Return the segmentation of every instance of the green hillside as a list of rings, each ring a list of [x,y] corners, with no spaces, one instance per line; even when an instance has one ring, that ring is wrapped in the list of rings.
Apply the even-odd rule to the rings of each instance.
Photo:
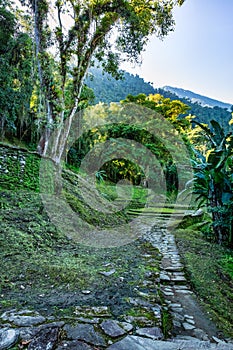
[[[232,116],[230,111],[219,106],[225,106],[221,101],[215,101],[217,106],[210,107],[201,105],[199,102],[192,102],[189,95],[186,97],[179,97],[174,93],[167,89],[160,88],[156,89],[150,83],[145,81],[137,75],[134,75],[127,72],[123,72],[123,80],[117,80],[113,78],[108,74],[103,74],[101,70],[96,68],[92,68],[89,73],[86,83],[88,86],[94,90],[95,98],[94,103],[103,102],[107,103],[114,102],[118,102],[125,99],[127,95],[138,95],[139,93],[143,93],[147,95],[159,93],[165,97],[174,100],[178,99],[190,107],[187,114],[191,114],[196,116],[196,120],[202,123],[210,124],[210,120],[214,119],[226,128],[230,128],[228,124]],[[202,99],[206,99],[203,95]],[[185,96],[185,93],[182,95]]]
[[[89,72],[89,74],[86,80],[87,85],[94,90],[95,96],[95,103],[102,102],[108,103],[113,102],[118,102],[126,98],[128,94],[137,95],[140,93],[145,93],[146,95],[155,93],[153,86],[146,82],[141,78],[137,75],[133,75],[125,71],[122,79],[117,80],[107,73],[103,74],[101,70],[96,68],[92,68]]]

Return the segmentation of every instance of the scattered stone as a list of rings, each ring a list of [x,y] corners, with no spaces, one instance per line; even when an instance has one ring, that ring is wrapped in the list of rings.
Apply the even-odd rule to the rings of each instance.
[[[195,325],[195,321],[191,319],[186,319],[187,322],[193,325]]]
[[[177,289],[186,290],[190,289],[186,286],[184,285],[178,285],[174,287]]]
[[[59,329],[57,328],[50,328],[48,329],[44,329],[40,331],[37,335],[29,344],[28,350],[53,350],[58,340]]]
[[[177,321],[178,320],[173,320],[172,322],[174,326],[175,327],[181,328],[180,327],[182,326],[181,322]]]
[[[186,322],[185,322],[182,324],[184,329],[187,330],[191,330],[195,329],[195,326],[192,325]]]
[[[109,336],[114,338],[117,337],[121,336],[125,334],[126,334],[125,330],[121,328],[117,322],[118,321],[112,320],[106,320],[101,323],[101,327],[105,334],[109,335]]]
[[[172,282],[182,282],[186,281],[186,278],[184,276],[176,275],[174,276],[172,276],[171,279]]]
[[[97,324],[101,321],[100,320],[99,318],[91,318],[79,317],[78,316],[77,321],[83,322],[82,323]]]
[[[183,294],[191,294],[193,293],[189,290],[177,290],[178,293]]]
[[[131,316],[127,316],[123,319],[125,319],[125,321],[130,323],[135,324],[138,326],[143,327],[150,327],[154,326],[154,320],[151,320],[147,318],[142,316],[140,317],[141,316],[135,317]]]
[[[169,292],[163,291],[163,294],[166,296],[172,296],[175,294],[173,292]]]
[[[194,319],[194,317],[190,315],[185,314],[184,317],[187,319]]]
[[[204,341],[208,341],[209,339],[208,335],[201,329],[197,328],[193,330],[193,333],[195,337],[199,339]]]
[[[4,328],[0,330],[0,350],[3,350],[8,349],[14,345],[18,341],[19,335],[19,331],[14,329],[4,329]]]
[[[163,339],[163,334],[160,328],[156,327],[151,327],[153,328],[141,328],[137,330],[136,331],[136,335],[142,336],[158,340],[159,339]]]
[[[174,319],[180,321],[184,321],[184,316],[178,313],[172,313],[174,312],[171,313]]]
[[[116,271],[115,269],[111,269],[110,271],[102,271],[98,273],[102,275],[104,275],[102,276],[108,277],[114,274]]]
[[[218,344],[219,343],[226,344],[226,342],[214,336],[212,336],[213,341]]]
[[[73,326],[67,325],[64,328],[67,334],[67,338],[71,340],[81,340],[94,345],[97,346],[104,346],[106,345],[105,341],[101,335],[94,329],[93,325],[87,324],[78,324],[77,326]]]
[[[161,273],[160,276],[160,280],[163,281],[170,281],[170,277],[167,275],[163,273]]]
[[[183,312],[183,308],[172,308],[172,311],[176,313],[182,313]]]
[[[181,308],[181,304],[179,303],[170,303],[169,307],[174,308]]]
[[[133,325],[131,323],[125,322],[119,322],[119,325],[127,332],[131,332],[133,329]]]
[[[183,270],[183,266],[168,266],[170,267],[166,267],[165,270],[168,271],[175,272],[179,272]]]
[[[40,324],[46,321],[46,319],[37,312],[36,312],[29,310],[24,310],[17,312],[14,310],[10,310],[12,311],[7,311],[1,315],[2,320],[10,322],[17,326],[22,327],[28,327]]]
[[[85,317],[91,316],[102,317],[110,317],[111,315],[111,314],[107,306],[100,306],[88,308],[82,308],[84,307],[77,306],[75,309],[74,314]]]
[[[39,331],[38,327],[24,327],[19,329],[20,338],[24,340],[24,341],[28,341],[32,339],[36,336]]]

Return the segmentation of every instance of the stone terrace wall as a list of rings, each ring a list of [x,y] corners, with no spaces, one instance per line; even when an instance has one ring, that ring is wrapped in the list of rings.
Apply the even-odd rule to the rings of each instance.
[[[0,188],[4,189],[15,190],[22,188],[39,191],[39,183],[38,178],[40,161],[40,157],[37,153],[28,151],[24,149],[6,145],[4,144],[0,144]]]

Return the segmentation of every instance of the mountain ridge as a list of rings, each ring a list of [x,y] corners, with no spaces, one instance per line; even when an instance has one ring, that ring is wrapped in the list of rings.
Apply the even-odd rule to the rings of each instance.
[[[226,108],[229,112],[230,110],[232,105],[231,104],[208,97],[183,88],[174,87],[166,85],[161,88],[163,90],[171,92],[175,94],[179,97],[181,98],[185,98],[189,99],[192,103],[198,103],[202,105],[204,107],[208,107],[212,108],[216,106],[217,106],[224,109]]]
[[[151,83],[144,81],[144,79],[139,76],[123,71],[123,80],[115,80],[110,74],[105,73],[103,74],[102,70],[98,68],[90,68],[88,77],[85,82],[87,86],[93,89],[95,96],[94,104],[101,102],[107,103],[116,102],[120,102],[121,100],[125,100],[128,95],[132,95],[135,96],[141,93],[148,95],[151,94],[160,94],[166,98],[170,98],[172,100],[176,100],[178,99],[188,106],[189,108],[186,115],[190,114],[196,117],[195,121],[210,125],[210,121],[214,119],[227,130],[229,129],[229,122],[232,118],[232,115],[230,111],[231,105],[223,102],[206,97],[199,94],[196,94],[190,91],[192,95],[181,97],[176,93],[171,91],[167,88],[166,90],[162,88],[155,88]],[[197,98],[202,99],[202,103],[197,102]],[[189,91],[182,89],[183,93]],[[210,108],[209,106],[210,102],[212,102],[212,106]]]

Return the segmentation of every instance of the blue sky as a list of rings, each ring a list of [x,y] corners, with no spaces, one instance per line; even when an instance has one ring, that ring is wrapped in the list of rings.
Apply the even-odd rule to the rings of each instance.
[[[135,74],[137,73],[147,81],[154,83],[154,87],[161,87],[165,85],[180,87],[226,102],[233,104],[233,0],[186,0],[183,6],[175,10],[174,15],[176,23],[174,32],[172,32],[162,41],[155,37],[151,38],[150,42],[142,56],[143,62],[141,66],[134,67],[124,64],[123,69]]]

